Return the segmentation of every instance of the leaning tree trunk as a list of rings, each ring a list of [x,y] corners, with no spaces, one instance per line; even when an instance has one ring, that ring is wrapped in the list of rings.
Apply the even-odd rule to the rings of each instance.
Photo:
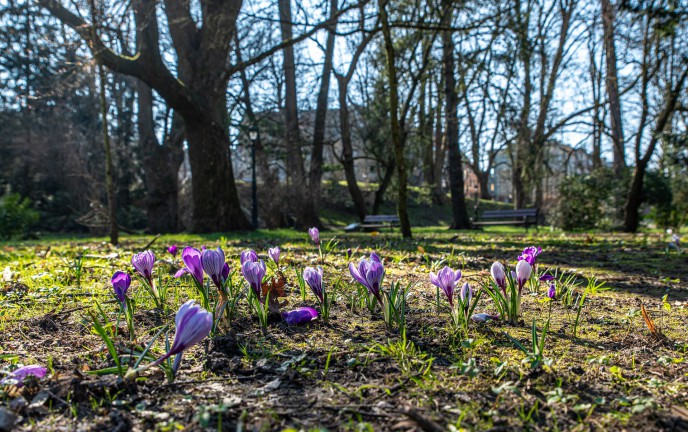
[[[624,209],[624,218],[623,231],[633,233],[637,231],[640,222],[639,211],[642,204],[642,197],[643,184],[646,167],[641,160],[640,163],[636,166]]]
[[[367,210],[364,198],[356,179],[351,136],[351,130],[349,120],[349,113],[347,97],[348,93],[348,81],[345,77],[337,76],[339,92],[339,110],[340,128],[342,147],[342,167],[343,165],[348,190],[350,194],[359,219],[362,222],[366,216]]]

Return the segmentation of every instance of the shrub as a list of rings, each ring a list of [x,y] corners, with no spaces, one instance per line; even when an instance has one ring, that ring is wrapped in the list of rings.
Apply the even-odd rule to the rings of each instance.
[[[14,237],[21,236],[26,236],[31,228],[38,222],[39,217],[38,212],[33,209],[31,205],[31,201],[27,198],[23,198],[18,194],[11,194],[0,197],[0,240],[8,240]]]

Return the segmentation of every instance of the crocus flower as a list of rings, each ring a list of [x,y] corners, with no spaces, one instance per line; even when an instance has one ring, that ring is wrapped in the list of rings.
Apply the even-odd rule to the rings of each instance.
[[[176,257],[178,250],[178,249],[177,245],[172,245],[167,248],[167,252],[171,254],[174,257]]]
[[[499,315],[492,315],[485,313],[479,313],[471,316],[471,319],[475,322],[480,323],[484,323],[490,320],[495,320],[499,318]]]
[[[445,294],[451,307],[453,308],[454,302],[454,292],[462,276],[461,270],[454,271],[450,267],[446,266],[438,272],[436,276],[434,272],[430,272],[430,279],[431,283],[441,289]]]
[[[346,258],[347,260],[351,258],[352,254],[352,249],[350,248],[348,248],[346,252]]]
[[[266,268],[265,264],[262,259],[257,262],[247,261],[242,265],[241,271],[243,275],[249,284],[249,285],[258,299],[261,296],[262,280],[264,277],[266,272]]]
[[[303,276],[305,282],[307,283],[321,303],[324,301],[323,292],[323,286],[322,281],[323,275],[323,271],[322,267],[318,266],[317,268],[307,267],[304,269]]]
[[[490,270],[492,277],[495,282],[502,290],[504,293],[506,290],[506,275],[504,267],[500,262],[495,261],[492,265]]]
[[[47,368],[37,365],[28,365],[19,368],[11,372],[9,376],[1,380],[0,381],[0,385],[14,385],[17,387],[22,387],[25,379],[29,376],[34,376],[37,378],[43,378],[47,373]]]
[[[176,355],[172,370],[176,373],[181,361],[183,351],[184,351],[207,337],[211,330],[213,322],[212,314],[204,309],[193,300],[189,300],[182,305],[176,313],[175,322],[176,330],[174,340],[169,352],[154,362],[154,364],[159,364],[166,359]]]
[[[473,295],[473,291],[471,287],[468,283],[469,282],[465,282],[462,287],[459,293],[459,295],[463,303],[465,308],[467,309],[472,299]]]
[[[277,265],[279,264],[280,252],[281,252],[279,247],[277,245],[276,247],[268,249],[268,254],[275,264]]]
[[[224,282],[223,273],[225,262],[225,255],[222,249],[219,247],[215,250],[209,249],[202,252],[201,261],[203,269],[219,290],[221,289]]]
[[[547,282],[554,280],[555,278],[554,276],[547,273],[546,273],[542,275],[541,275],[539,279],[540,281]]]
[[[132,264],[138,273],[152,285],[152,271],[155,261],[155,254],[150,250],[145,251],[134,255],[131,260]]]
[[[126,293],[131,283],[131,279],[128,273],[120,271],[116,271],[113,275],[111,279],[111,283],[113,287],[115,295],[120,303],[124,304],[126,299]]]
[[[516,278],[518,285],[519,289],[519,293],[524,285],[530,277],[532,270],[532,268],[529,262],[525,260],[522,260],[517,263],[516,268]]]
[[[240,260],[242,267],[244,263],[248,261],[254,262],[258,262],[259,259],[257,253],[253,250],[246,250],[241,253]]]
[[[554,299],[556,295],[556,286],[554,282],[552,282],[548,290],[547,294],[550,299]]]
[[[179,270],[173,277],[180,277],[187,273],[191,275],[197,283],[201,286],[203,285],[203,268],[201,260],[202,253],[198,249],[188,246],[182,252],[182,259],[186,267]]]
[[[519,261],[524,260],[528,262],[532,266],[535,264],[536,258],[542,251],[541,247],[530,246],[525,248],[522,253],[518,258]]]
[[[319,244],[320,242],[319,231],[317,227],[313,227],[308,230],[308,232],[309,234],[314,243]]]
[[[349,264],[349,269],[353,278],[367,288],[370,293],[374,295],[380,304],[382,304],[382,299],[380,293],[380,289],[384,277],[385,271],[378,255],[373,252],[370,255],[370,260],[362,259],[360,260],[358,266],[356,266],[352,263]]]
[[[309,307],[300,307],[294,310],[282,312],[281,315],[283,319],[287,324],[291,325],[295,325],[307,323],[317,318],[319,313],[313,308]]]

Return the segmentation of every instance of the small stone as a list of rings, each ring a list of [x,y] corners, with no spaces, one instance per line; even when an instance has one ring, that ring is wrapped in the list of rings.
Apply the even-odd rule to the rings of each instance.
[[[9,432],[13,430],[17,419],[17,416],[8,411],[4,410],[5,409],[0,408],[0,432]]]
[[[27,406],[29,402],[22,396],[18,396],[20,397],[17,397],[11,401],[9,407],[11,411],[17,412],[21,410]]]

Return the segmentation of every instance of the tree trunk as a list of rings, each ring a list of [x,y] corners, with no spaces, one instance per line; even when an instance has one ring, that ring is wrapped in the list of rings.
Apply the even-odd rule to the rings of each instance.
[[[646,165],[641,160],[636,166],[633,177],[624,208],[624,218],[623,231],[632,233],[636,232],[639,226],[639,211],[642,204],[642,194],[644,177],[646,170]]]
[[[335,36],[336,24],[331,24],[328,29],[320,87],[317,98],[313,133],[313,137],[307,200],[303,213],[301,225],[305,227],[322,227],[318,216],[321,193],[323,153],[328,106],[328,98],[335,43]],[[335,19],[338,12],[338,0],[330,0],[330,19]]]
[[[113,167],[108,124],[107,113],[106,88],[105,90],[106,80],[105,74],[103,66],[98,64],[99,94],[102,122],[103,139],[105,158],[105,177],[106,191],[108,210],[108,225],[110,241],[111,245],[117,245],[119,233],[117,219],[117,212],[113,172]]]
[[[375,192],[374,196],[374,200],[372,208],[372,214],[379,214],[380,209],[384,202],[384,197],[393,177],[395,170],[395,159],[392,155],[389,160],[387,164],[385,164],[385,172],[381,182],[380,183],[378,188]]]
[[[395,158],[395,162],[397,169],[398,182],[397,211],[400,223],[400,230],[404,238],[412,238],[410,222],[407,210],[407,179],[406,162],[404,152],[404,143],[399,118],[398,84],[394,48],[386,8],[388,0],[380,0],[379,7],[379,12],[383,35],[386,58],[386,71],[388,76],[389,86],[390,108],[390,117],[391,135]]]
[[[351,130],[349,120],[349,113],[347,97],[348,93],[348,81],[345,77],[337,76],[339,92],[339,108],[340,130],[342,146],[342,165],[344,169],[348,190],[350,194],[359,219],[362,223],[366,215],[367,211],[365,201],[356,179],[353,152],[353,147],[351,139]]]
[[[492,195],[489,189],[489,175],[490,175],[489,171],[482,171],[475,173],[478,178],[480,190],[480,198],[486,200],[492,199]]]
[[[445,86],[446,112],[446,140],[449,156],[449,175],[452,206],[452,229],[470,229],[470,224],[465,201],[462,157],[459,149],[457,109],[458,105],[458,96],[456,92],[456,80],[454,68],[454,49],[451,31],[442,31],[442,46]],[[447,8],[448,23],[451,23],[451,9]]]
[[[179,229],[178,222],[178,171],[184,157],[183,147],[184,133],[183,122],[179,115],[173,114],[171,131],[165,142],[161,146],[156,135],[153,114],[153,101],[152,90],[143,82],[137,79],[138,107],[137,121],[139,137],[139,144],[142,155],[146,189],[145,204],[149,231],[153,233],[164,233],[175,232]]]
[[[307,195],[303,156],[301,150],[302,141],[299,126],[295,66],[295,62],[293,46],[289,44],[283,50],[283,66],[285,81],[285,98],[286,144],[286,159],[289,205],[292,215],[296,218],[295,223],[296,227],[305,228],[304,222],[305,199]],[[293,38],[292,30],[291,0],[278,0],[282,41],[288,41]]]
[[[192,231],[200,233],[217,232],[233,230],[251,230],[251,225],[240,207],[232,204],[239,202],[228,145],[229,138],[222,119],[226,114],[220,107],[224,104],[215,104],[218,108],[213,114],[209,108],[204,117],[185,120],[187,139],[189,146],[189,159],[192,169],[192,188],[194,212]]]
[[[444,133],[442,125],[442,92],[438,91],[438,101],[436,111],[436,124],[434,136],[434,163],[432,200],[435,205],[444,205],[445,197],[442,185],[443,174],[445,163],[446,147],[444,137]]]
[[[602,17],[606,65],[607,70],[606,77],[606,86],[609,103],[612,138],[613,148],[613,168],[617,178],[621,175],[626,166],[625,159],[625,146],[623,134],[621,115],[621,107],[618,83],[618,78],[616,62],[614,22],[614,10],[611,0],[601,0],[602,8]]]

